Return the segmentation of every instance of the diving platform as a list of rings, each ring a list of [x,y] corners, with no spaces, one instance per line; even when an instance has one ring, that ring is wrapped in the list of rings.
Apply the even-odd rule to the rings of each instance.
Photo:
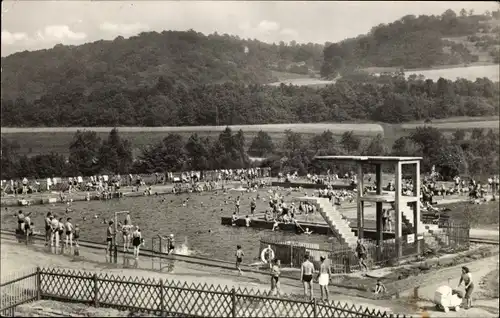
[[[371,156],[315,156],[313,160],[354,163],[356,166],[357,188],[357,238],[363,239],[364,236],[363,232],[365,227],[364,206],[365,202],[375,203],[376,207],[376,221],[377,243],[379,246],[383,240],[382,222],[384,203],[391,203],[395,212],[395,231],[397,258],[402,257],[402,252],[401,241],[403,237],[403,223],[412,226],[412,233],[416,235],[416,240],[420,239],[425,231],[425,228],[421,222],[419,198],[420,198],[420,164],[422,157]],[[364,168],[368,166],[375,169],[376,173],[375,184],[376,191],[371,193],[364,193]],[[389,168],[394,171],[394,192],[389,192],[383,191],[382,178],[382,166]],[[405,169],[405,175],[410,175],[413,189],[412,193],[405,193],[403,196],[403,169]],[[420,245],[417,244],[417,253],[420,253]]]
[[[376,202],[385,203],[395,203],[396,199],[394,190],[390,192],[379,194],[371,193],[363,194],[360,198],[363,202],[378,203]],[[413,202],[418,202],[419,200],[420,199],[415,196],[401,196],[401,200],[403,201],[407,204]]]

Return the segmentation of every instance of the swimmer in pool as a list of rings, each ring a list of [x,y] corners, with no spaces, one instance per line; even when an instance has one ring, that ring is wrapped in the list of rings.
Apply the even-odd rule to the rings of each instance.
[[[236,226],[236,222],[238,219],[238,215],[237,217],[236,212],[233,212],[232,219],[232,226]]]

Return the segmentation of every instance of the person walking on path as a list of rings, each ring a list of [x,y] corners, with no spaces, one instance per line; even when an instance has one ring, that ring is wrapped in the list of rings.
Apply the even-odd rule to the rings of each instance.
[[[462,274],[459,283],[457,287],[458,289],[461,285],[463,281],[465,289],[465,294],[464,298],[466,303],[465,308],[466,309],[472,308],[472,300],[471,296],[474,288],[474,284],[472,278],[469,268],[463,265],[462,270]]]
[[[307,298],[308,293],[308,289],[310,291],[309,293],[310,297],[309,298],[312,302],[313,298],[313,274],[315,270],[313,265],[311,261],[310,263],[309,257],[310,257],[308,253],[304,257],[304,261],[301,266],[301,280],[303,284],[304,290],[304,294]]]
[[[242,250],[240,245],[237,245],[237,249],[235,254],[236,258],[236,267],[239,272],[240,275],[242,275],[242,272],[240,267],[242,262],[242,258],[244,255],[244,254],[243,250]]]
[[[321,262],[320,269],[318,277],[318,282],[320,286],[321,296],[321,300],[324,301],[328,302],[329,298],[329,295],[328,286],[331,276],[331,270],[329,266],[325,263],[325,256],[321,256],[320,259]]]
[[[362,244],[361,240],[358,240],[357,242],[356,251],[359,262],[360,268],[360,270],[363,270],[368,271],[368,266],[367,266],[365,261],[367,257],[367,252],[366,247]]]
[[[276,292],[277,297],[278,296],[280,295],[280,286],[279,277],[281,273],[280,266],[280,261],[276,258],[275,258],[272,265],[271,270],[271,285],[270,296],[274,296]]]

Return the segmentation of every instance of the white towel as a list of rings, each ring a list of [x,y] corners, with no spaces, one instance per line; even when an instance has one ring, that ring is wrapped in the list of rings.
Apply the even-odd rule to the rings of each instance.
[[[320,274],[319,278],[318,279],[319,285],[322,286],[327,286],[329,282],[329,275],[327,274]]]

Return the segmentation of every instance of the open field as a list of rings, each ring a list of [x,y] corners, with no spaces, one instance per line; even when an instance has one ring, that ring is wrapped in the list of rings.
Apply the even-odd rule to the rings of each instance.
[[[499,122],[500,118],[499,116],[480,116],[476,117],[462,116],[458,116],[456,117],[447,118],[441,119],[432,119],[432,124],[443,123],[459,123],[468,122],[470,123],[486,121],[495,121]],[[425,124],[425,120],[420,120],[418,121],[414,121],[408,122],[405,124]]]
[[[1,128],[1,137],[19,143],[21,154],[33,155],[54,152],[64,154],[68,154],[70,144],[74,134],[79,129],[95,130],[101,138],[106,138],[112,127],[56,127],[46,128]],[[276,145],[280,145],[284,137],[284,132],[288,129],[304,134],[304,139],[308,139],[315,134],[320,134],[328,129],[337,136],[347,131],[353,131],[357,135],[363,137],[372,137],[378,134],[385,134],[382,126],[375,124],[331,124],[288,124],[266,125],[252,125],[230,126],[234,132],[241,129],[245,132],[246,146],[250,146],[253,137],[261,130],[269,133]],[[143,147],[160,141],[170,133],[177,133],[187,139],[193,133],[217,138],[221,131],[225,129],[225,126],[194,126],[190,127],[119,127],[120,134],[131,142],[134,156],[138,155]]]
[[[468,80],[474,81],[478,78],[486,77],[495,82],[500,81],[500,69],[498,64],[487,63],[479,63],[475,63],[468,66],[458,65],[443,66],[425,69],[405,69],[404,71],[407,77],[413,74],[422,75],[427,79],[431,79],[436,81],[441,77],[450,80],[455,80],[458,78],[464,78]],[[363,70],[369,73],[378,74],[385,72],[396,72],[400,70],[400,68],[394,67],[371,67],[363,69]]]
[[[289,85],[306,86],[321,87],[335,83],[335,81],[323,80],[315,78],[296,78],[294,79],[290,79],[277,82],[270,83],[267,85],[274,86],[278,86],[282,84]]]
[[[401,124],[400,127],[404,130],[414,130],[416,127],[424,125],[429,126],[436,128],[440,130],[450,130],[454,131],[458,129],[465,130],[476,128],[490,129],[494,129],[499,130],[499,120],[486,120],[484,121],[466,121],[444,122],[434,122],[426,124]]]
[[[403,124],[353,123],[278,124],[256,125],[240,125],[230,126],[233,131],[243,130],[246,138],[246,147],[250,146],[253,137],[261,130],[269,133],[278,148],[284,138],[284,132],[288,129],[303,134],[303,138],[307,141],[315,134],[320,134],[329,129],[334,135],[338,136],[347,131],[352,131],[364,139],[380,134],[384,136],[389,149],[396,139],[410,133],[419,126],[430,125],[439,129],[446,133],[452,132],[458,129],[469,130],[474,128],[499,129],[498,115],[490,117],[458,117],[447,119],[434,120],[429,125],[422,122],[415,122]],[[96,131],[101,138],[106,138],[112,127],[43,127],[5,128],[1,127],[1,137],[16,142],[20,145],[19,153],[29,155],[43,154],[54,152],[66,155],[75,132],[84,129]],[[169,133],[177,133],[187,139],[193,133],[217,138],[225,126],[188,126],[184,127],[118,127],[121,135],[131,141],[134,156],[138,155],[143,147],[160,141]]]

